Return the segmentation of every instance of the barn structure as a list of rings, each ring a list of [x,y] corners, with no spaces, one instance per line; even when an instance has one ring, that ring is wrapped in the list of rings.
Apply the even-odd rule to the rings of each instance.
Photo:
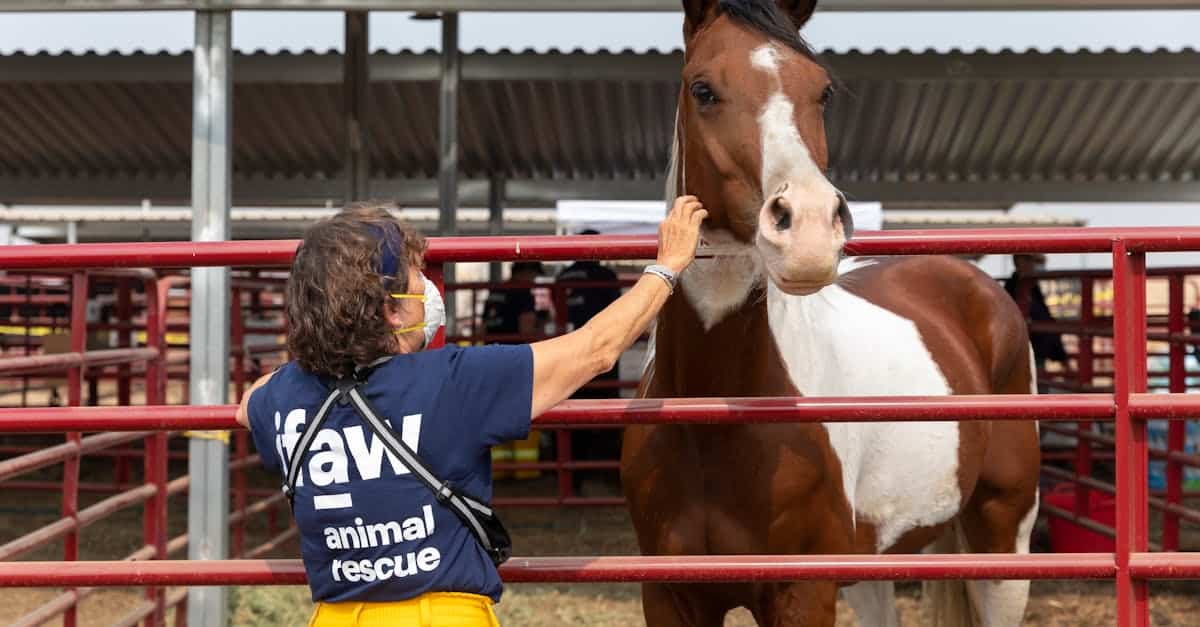
[[[410,207],[437,207],[418,216],[427,233],[446,235],[545,231],[547,222],[536,213],[560,200],[650,200],[662,197],[682,52],[459,50],[458,13],[474,11],[676,11],[678,0],[56,0],[0,0],[0,11],[195,9],[196,42],[192,53],[17,53],[0,56],[0,221],[39,241],[221,240],[295,237],[316,212],[356,199],[385,198]],[[854,199],[881,202],[887,209],[998,209],[1020,201],[1200,201],[1200,52],[1154,50],[889,52],[862,50],[824,55],[846,88],[828,118],[832,179]],[[226,392],[211,382],[228,379],[229,270],[198,267],[192,271],[191,403],[223,404]],[[345,54],[304,51],[269,53],[233,50],[230,11],[272,9],[345,11]],[[227,511],[209,506],[228,492],[227,448],[217,441],[191,441],[191,559],[221,558]],[[1200,8],[1191,0],[1140,2],[1116,0],[825,0],[824,11]],[[366,36],[370,10],[410,10],[442,21],[442,51],[370,50]],[[224,604],[218,588],[189,596],[190,624],[222,625]]]

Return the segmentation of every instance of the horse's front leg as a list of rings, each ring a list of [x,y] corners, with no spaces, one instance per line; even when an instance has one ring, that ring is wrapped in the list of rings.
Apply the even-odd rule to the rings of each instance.
[[[642,596],[644,616],[648,627],[722,627],[728,608],[713,595],[703,589],[707,586],[680,584],[645,583],[642,587]]]
[[[812,581],[771,585],[751,610],[760,627],[834,627],[836,619],[837,586],[834,582]]]

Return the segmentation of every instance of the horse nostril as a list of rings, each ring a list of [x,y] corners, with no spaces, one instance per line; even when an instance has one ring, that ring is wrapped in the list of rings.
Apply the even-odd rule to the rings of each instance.
[[[785,231],[791,228],[792,220],[790,206],[785,198],[781,197],[777,197],[773,201],[770,208],[774,222],[774,226],[777,231]]]

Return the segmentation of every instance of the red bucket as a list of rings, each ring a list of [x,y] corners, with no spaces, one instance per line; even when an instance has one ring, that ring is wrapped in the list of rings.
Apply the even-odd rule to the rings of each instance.
[[[1051,515],[1048,519],[1051,548],[1055,553],[1078,553],[1111,552],[1115,551],[1115,540],[1079,525],[1072,521]],[[1088,502],[1085,514],[1086,518],[1115,528],[1115,497],[1093,489],[1088,491]],[[1059,483],[1043,497],[1045,502],[1071,512],[1075,511],[1075,486],[1069,483]]]

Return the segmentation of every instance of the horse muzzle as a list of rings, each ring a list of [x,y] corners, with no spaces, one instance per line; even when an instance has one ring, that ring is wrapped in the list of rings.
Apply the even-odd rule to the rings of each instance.
[[[762,256],[767,274],[781,291],[795,295],[809,295],[834,282],[837,277],[837,265],[851,226],[848,209],[842,196],[833,189],[809,190],[784,183],[764,204],[759,212],[757,246]]]

